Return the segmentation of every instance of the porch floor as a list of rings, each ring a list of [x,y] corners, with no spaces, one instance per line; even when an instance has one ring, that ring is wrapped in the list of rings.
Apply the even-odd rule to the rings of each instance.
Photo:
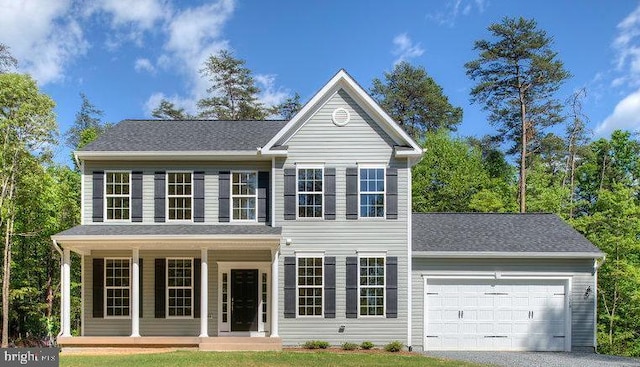
[[[137,337],[115,336],[84,336],[80,337],[57,337],[57,343],[63,350],[69,348],[77,349],[82,348],[165,348],[197,348],[203,351],[278,351],[282,350],[282,342],[281,338],[264,337],[200,337],[178,336],[148,336]]]

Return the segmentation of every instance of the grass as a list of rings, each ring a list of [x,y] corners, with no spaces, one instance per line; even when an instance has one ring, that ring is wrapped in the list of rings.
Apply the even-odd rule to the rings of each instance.
[[[92,356],[88,355],[62,355],[60,361],[60,367],[101,367],[105,366],[114,367],[158,367],[162,366],[183,367],[202,367],[206,366],[227,367],[293,367],[297,366],[314,367],[352,367],[361,366],[374,367],[378,366],[411,367],[452,367],[456,366],[477,367],[481,365],[455,361],[443,360],[425,357],[420,355],[376,354],[367,354],[355,352],[348,353],[316,352],[296,352],[292,351],[276,352],[217,352],[179,351],[175,352],[150,354],[111,355]]]

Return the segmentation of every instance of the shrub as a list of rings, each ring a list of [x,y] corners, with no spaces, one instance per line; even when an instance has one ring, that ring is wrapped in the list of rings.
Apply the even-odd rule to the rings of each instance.
[[[404,346],[405,345],[401,342],[396,340],[397,341],[393,341],[388,344],[384,346],[385,351],[390,352],[398,352],[402,350]]]
[[[361,348],[365,350],[369,350],[373,348],[374,346],[374,344],[372,342],[368,341],[364,341],[360,346]]]
[[[342,344],[342,349],[350,351],[350,350],[354,350],[358,349],[358,345],[354,343],[346,342]]]
[[[311,340],[304,343],[303,346],[306,349],[326,349],[328,348],[330,344],[329,343],[325,341],[315,340]]]

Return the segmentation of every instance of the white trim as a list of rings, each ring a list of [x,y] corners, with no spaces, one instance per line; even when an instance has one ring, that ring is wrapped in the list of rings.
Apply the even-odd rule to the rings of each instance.
[[[275,157],[271,157],[271,170],[270,175],[271,185],[270,190],[271,194],[270,203],[271,208],[270,213],[271,227],[275,229],[276,223],[275,207],[276,191],[276,166]]]
[[[296,318],[311,319],[324,318],[325,304],[325,258],[324,251],[295,251],[296,265],[295,271],[296,277]],[[319,287],[315,285],[311,286],[308,285],[303,287],[310,288],[321,288],[321,315],[300,315],[299,312],[300,304],[299,306],[300,295],[299,291],[300,287],[299,283],[299,258],[309,259],[313,259],[320,258],[322,262],[322,283]]]
[[[562,258],[560,259],[576,258],[597,259],[601,258],[605,255],[601,253],[583,252],[513,252],[491,251],[476,252],[474,251],[413,251],[411,255],[415,258]]]
[[[571,338],[572,332],[571,295],[573,290],[572,285],[573,274],[567,273],[539,272],[511,272],[489,271],[473,271],[459,272],[439,271],[421,272],[423,280],[423,331],[422,335],[423,343],[423,350],[428,351],[427,335],[428,335],[427,321],[428,309],[428,300],[427,296],[428,290],[428,281],[431,279],[470,280],[489,280],[493,279],[500,280],[555,280],[562,281],[565,289],[564,309],[565,315],[565,323],[564,352],[570,352],[572,342]]]
[[[259,213],[258,204],[258,171],[254,170],[236,170],[234,171],[230,171],[229,199],[230,200],[229,211],[230,209],[229,218],[231,223],[238,223],[242,224],[251,223],[258,223],[258,211]],[[234,196],[233,192],[234,180],[234,174],[253,174],[255,177],[255,191],[254,195],[235,195],[236,198],[253,198],[255,203],[254,212],[254,219],[234,219]]]
[[[120,257],[103,257],[104,264],[103,269],[103,301],[103,318],[108,319],[131,319],[132,315],[132,264],[131,257],[122,256]],[[115,286],[107,287],[107,260],[127,260],[129,264],[129,272],[128,276],[129,280],[129,287],[113,287]],[[129,289],[129,314],[125,316],[109,316],[107,311],[108,299],[108,288],[113,289]]]
[[[407,160],[407,221],[406,219],[407,227],[407,343],[407,347],[412,351],[412,325],[413,321],[412,314],[413,309],[412,304],[412,282],[413,278],[412,259],[412,203],[412,176],[411,163]]]
[[[387,301],[386,303],[387,293],[386,287],[387,283],[386,281],[387,273],[387,257],[386,252],[378,252],[359,251],[357,254],[357,273],[358,271],[357,280],[357,305],[358,311],[357,318],[386,318],[386,313]],[[360,260],[363,258],[383,258],[383,283],[382,287],[383,293],[382,297],[383,299],[383,310],[381,315],[361,315],[361,303],[360,305],[361,298],[360,265],[361,267]],[[378,288],[381,286],[377,285],[375,286],[367,286],[364,288]]]
[[[85,168],[84,161],[81,161],[79,165],[80,170],[81,174],[81,211],[80,216],[81,214],[80,223],[82,224],[86,224],[85,221],[85,208],[85,195]]]
[[[85,255],[81,253],[81,270],[80,274],[81,280],[80,284],[81,288],[81,309],[80,311],[81,315],[80,317],[81,319],[80,336],[85,336]]]
[[[103,174],[104,174],[103,185],[103,219],[105,223],[110,223],[114,224],[121,223],[131,223],[132,213],[132,170],[105,170]],[[128,198],[129,206],[128,210],[129,218],[127,219],[108,219],[108,211],[107,182],[107,178],[108,174],[124,174],[124,173],[128,174],[128,187],[129,185],[128,195],[117,194],[111,194],[110,197],[115,198],[121,198],[126,197]]]
[[[140,257],[138,248],[132,248],[132,257],[130,261],[130,304],[129,304],[132,323],[131,324],[131,337],[140,337],[140,322],[139,318],[140,306],[140,278],[139,265]]]
[[[110,161],[114,160],[125,161],[156,161],[163,158],[168,158],[174,161],[185,161],[238,160],[267,160],[278,151],[274,151],[270,156],[262,156],[258,147],[252,150],[210,151],[156,151],[152,152],[148,151],[76,151],[75,156],[82,160],[101,161],[105,160]],[[286,155],[287,151],[279,151],[281,155]]]
[[[267,235],[249,235],[217,234],[215,235],[93,235],[55,235],[50,238],[59,242],[76,241],[80,242],[89,241],[148,241],[168,240],[185,242],[194,241],[225,240],[253,240],[278,241],[283,237],[279,234]]]
[[[324,199],[325,189],[325,177],[324,164],[305,164],[297,165],[296,163],[296,182],[295,180],[296,186],[295,188],[296,192],[295,196],[296,204],[296,219],[307,221],[322,220],[324,219],[325,209],[325,203]],[[298,190],[299,186],[299,172],[302,168],[302,170],[313,169],[321,169],[321,185],[322,187],[320,192],[312,191],[305,191],[301,192]],[[299,217],[299,205],[300,201],[299,196],[300,194],[315,195],[320,194],[321,198],[321,215],[317,217]]]
[[[61,265],[62,271],[61,287],[62,289],[62,305],[61,310],[62,314],[62,318],[61,322],[62,326],[62,332],[61,336],[66,337],[71,337],[70,317],[71,309],[70,284],[71,280],[70,272],[71,262],[70,250],[64,247],[63,252],[63,260]]]
[[[270,337],[279,337],[279,303],[278,305],[279,299],[279,250],[277,249],[272,253],[271,272],[270,295],[271,299],[269,320],[270,322]]]
[[[166,257],[165,260],[165,313],[165,319],[194,319],[194,271],[194,257]],[[191,289],[191,302],[190,315],[180,316],[170,316],[169,313],[169,288],[178,289]],[[191,283],[190,287],[185,287],[183,286],[179,287],[175,286],[171,287],[169,285],[169,260],[191,260]]]
[[[172,170],[165,172],[165,222],[170,223],[193,223],[194,213],[194,171],[186,170]],[[191,205],[190,210],[191,214],[190,219],[170,219],[169,216],[170,209],[169,207],[170,203],[169,192],[169,178],[170,174],[183,174],[187,172],[190,176],[191,194],[189,195],[191,199]],[[187,195],[172,195],[172,197],[180,198],[187,197]]]
[[[201,274],[194,274],[194,276],[200,276],[201,280],[200,293],[201,291],[200,300],[200,329],[201,329],[199,337],[208,337],[208,250],[206,247],[201,249]]]
[[[594,259],[594,270],[593,274],[594,282],[593,281],[594,287],[592,292],[593,294],[593,338],[594,352],[597,353],[597,346],[598,348],[597,339],[597,324],[598,314],[597,310],[598,288],[598,271],[599,267],[597,259]]]
[[[358,219],[365,220],[386,220],[387,204],[387,180],[386,175],[387,169],[386,165],[382,164],[368,163],[357,163],[357,169],[358,177],[357,175],[358,203]],[[376,216],[372,217],[366,216],[361,216],[361,196],[363,193],[361,190],[361,169],[383,169],[383,183],[384,189],[382,192],[376,191],[368,191],[364,193],[371,194],[382,194],[383,198],[383,216],[380,217]]]
[[[261,149],[262,154],[268,154],[273,153],[272,148],[279,141],[295,127],[298,123],[308,121],[308,115],[317,109],[317,104],[323,100],[327,95],[334,94],[338,89],[343,89],[352,96],[361,107],[372,112],[374,121],[378,121],[383,130],[391,132],[413,148],[414,155],[418,156],[422,156],[422,148],[383,110],[363,88],[359,86],[345,70],[341,69],[327,82],[297,114]]]
[[[332,121],[336,126],[341,127],[345,126],[350,122],[351,116],[350,112],[345,108],[343,107],[337,107],[332,113]],[[344,121],[338,121],[337,118],[337,114],[341,112],[343,112],[347,115]]]

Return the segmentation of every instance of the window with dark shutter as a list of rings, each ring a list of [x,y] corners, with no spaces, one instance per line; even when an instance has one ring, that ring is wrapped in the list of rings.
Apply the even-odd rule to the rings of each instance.
[[[386,257],[386,318],[397,318],[397,314],[398,298],[397,294],[398,274],[397,268],[398,264],[398,257]]]
[[[155,276],[155,318],[165,318],[166,309],[166,280],[165,276],[166,268],[166,262],[164,258],[156,258],[155,261],[155,270],[154,268]]]
[[[200,301],[201,303],[201,259],[196,258],[193,262],[194,266],[193,267],[193,311],[193,318],[200,318],[201,306]]]
[[[92,174],[93,190],[92,201],[92,205],[93,211],[92,216],[93,222],[104,222],[104,171],[94,171]]]
[[[358,257],[347,257],[346,260],[346,318],[357,318],[358,314],[358,296],[357,292],[358,288]]]
[[[219,187],[219,191],[218,202],[219,206],[218,221],[221,222],[230,222],[230,171],[220,171],[218,177]]]
[[[166,177],[165,172],[155,172],[154,177],[154,222],[165,222],[165,200],[166,190],[165,185]]]
[[[143,301],[144,297],[143,286],[144,282],[143,277],[143,259],[139,257],[139,317],[143,319]]]
[[[386,179],[387,183],[386,194],[386,202],[387,206],[386,213],[386,219],[398,219],[398,172],[396,168],[386,168]]]
[[[93,258],[93,293],[92,291],[93,298],[93,318],[104,318],[104,258]]]
[[[143,222],[143,173],[138,171],[134,171],[131,175],[131,222]]]
[[[324,200],[325,204],[324,213],[324,219],[329,220],[336,220],[336,193],[335,195],[336,187],[335,179],[336,177],[336,168],[325,168],[324,171]]]
[[[324,291],[325,295],[324,306],[324,318],[336,318],[336,257],[324,257]]]
[[[353,220],[358,218],[358,168],[354,167],[347,167],[346,170],[346,219]]]
[[[270,173],[265,171],[261,171],[263,172],[258,172],[258,201],[257,205],[258,215],[258,222],[264,223],[270,221]]]
[[[193,177],[193,193],[194,209],[193,218],[194,222],[204,222],[205,218],[205,209],[204,205],[205,199],[205,176],[204,172],[200,171],[201,172],[194,172]]]
[[[285,257],[284,260],[284,318],[295,318],[296,314],[296,257]]]
[[[292,168],[284,169],[284,220],[296,220],[296,169]]]

